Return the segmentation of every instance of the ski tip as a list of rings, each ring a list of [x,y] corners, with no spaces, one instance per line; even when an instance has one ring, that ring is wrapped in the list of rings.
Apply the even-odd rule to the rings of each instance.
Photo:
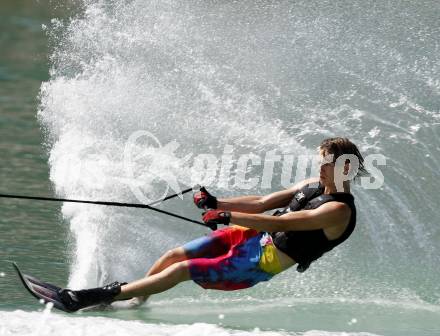
[[[18,266],[16,262],[14,261],[10,261],[10,262],[14,268],[15,270],[19,272],[20,271]]]

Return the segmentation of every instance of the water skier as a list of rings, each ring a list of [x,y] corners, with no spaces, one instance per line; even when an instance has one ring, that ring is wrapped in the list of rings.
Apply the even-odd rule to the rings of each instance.
[[[139,304],[146,300],[148,296],[165,291],[184,281],[192,280],[205,289],[236,290],[251,287],[262,281],[268,281],[275,275],[297,264],[297,271],[304,272],[311,263],[347,239],[353,231],[356,223],[356,209],[353,196],[350,192],[350,180],[343,180],[342,190],[337,188],[337,174],[336,165],[338,158],[345,154],[357,157],[358,171],[365,171],[363,158],[356,146],[346,138],[331,138],[323,141],[319,147],[319,153],[322,159],[318,177],[305,180],[288,189],[272,193],[266,196],[247,196],[224,199],[218,199],[202,188],[200,192],[194,194],[194,202],[200,209],[209,209],[203,215],[203,222],[214,231],[210,234],[168,251],[152,265],[145,278],[129,283],[115,283],[99,288],[80,290],[63,289],[58,293],[62,302],[71,312],[90,306],[121,300],[132,299],[131,304]],[[344,160],[342,167],[342,174],[347,175],[352,167],[352,160]],[[274,216],[263,214],[267,210],[285,208]],[[219,223],[227,226],[217,230]]]

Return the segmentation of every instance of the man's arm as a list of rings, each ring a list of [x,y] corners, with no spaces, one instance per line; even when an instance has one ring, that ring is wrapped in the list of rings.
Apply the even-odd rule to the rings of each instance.
[[[279,217],[261,214],[247,214],[236,212],[231,212],[231,223],[261,231],[272,232],[299,231],[305,231],[321,229],[347,223],[351,214],[351,209],[345,203],[335,202],[328,202],[316,209],[310,210],[304,210],[288,213]]]
[[[291,200],[294,194],[306,185],[310,183],[317,183],[320,179],[315,177],[316,178],[310,178],[296,184],[290,188],[281,191],[275,192],[265,196],[246,196],[223,199],[218,199],[217,209],[228,211],[235,211],[243,213],[254,214],[262,213],[266,211],[287,206]]]

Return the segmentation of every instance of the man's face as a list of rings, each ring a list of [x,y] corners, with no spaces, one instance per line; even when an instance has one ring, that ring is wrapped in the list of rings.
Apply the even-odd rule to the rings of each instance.
[[[320,160],[320,172],[319,170],[320,178],[320,182],[323,184],[333,184],[334,182],[334,174],[335,164],[333,161],[333,155],[331,154],[326,153],[323,151],[321,149],[319,154]]]

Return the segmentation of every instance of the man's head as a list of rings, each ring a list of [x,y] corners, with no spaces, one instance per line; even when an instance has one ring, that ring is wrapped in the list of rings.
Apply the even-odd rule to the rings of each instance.
[[[356,145],[352,143],[348,138],[336,137],[323,140],[318,148],[321,160],[320,169],[320,180],[322,184],[327,185],[335,184],[339,192],[342,191],[342,182],[347,181],[355,177],[361,173],[365,173],[367,172],[364,166],[364,160]]]

